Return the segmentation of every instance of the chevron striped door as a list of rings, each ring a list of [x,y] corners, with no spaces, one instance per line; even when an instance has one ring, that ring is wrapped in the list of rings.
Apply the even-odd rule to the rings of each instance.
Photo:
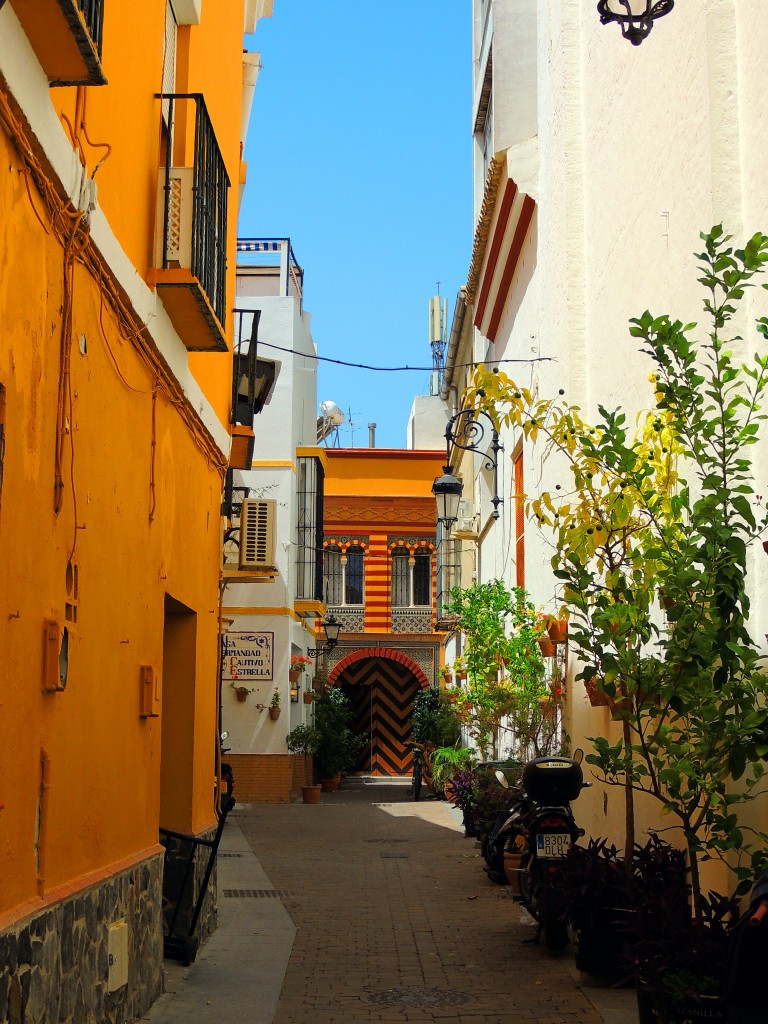
[[[379,776],[399,776],[411,773],[411,756],[407,746],[411,736],[411,716],[414,697],[420,686],[414,675],[407,667],[386,658],[367,658],[355,663],[345,670],[339,681],[344,693],[351,699],[355,714],[354,727],[356,732],[367,737],[368,742],[361,755],[356,771]]]

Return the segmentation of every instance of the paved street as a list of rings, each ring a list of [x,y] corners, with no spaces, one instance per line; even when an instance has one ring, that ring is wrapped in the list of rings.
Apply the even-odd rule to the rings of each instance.
[[[187,1020],[265,1024],[358,1024],[413,1021],[479,1024],[632,1024],[637,1020],[634,993],[582,988],[569,952],[555,956],[524,942],[535,929],[505,889],[487,882],[474,841],[463,837],[457,813],[442,801],[411,802],[407,784],[350,780],[338,793],[323,795],[321,806],[257,805],[236,808],[226,832],[220,864],[220,929],[190,969],[169,965],[168,986],[176,992],[164,997],[148,1019],[156,1024]]]

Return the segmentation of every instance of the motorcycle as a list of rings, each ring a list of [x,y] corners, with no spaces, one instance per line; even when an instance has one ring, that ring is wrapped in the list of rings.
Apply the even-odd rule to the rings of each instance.
[[[220,775],[224,790],[221,796],[221,810],[228,812],[235,806],[236,800],[233,794],[235,782],[233,770],[230,763],[220,759]],[[232,748],[225,748],[223,744],[229,736],[228,731],[223,731],[220,737],[220,756],[228,752]]]
[[[483,851],[487,862],[486,871],[493,881],[510,884],[515,900],[526,908],[539,924],[534,941],[543,940],[546,947],[552,951],[562,949],[569,941],[564,905],[556,883],[557,873],[572,844],[586,833],[576,825],[570,806],[585,786],[581,768],[583,752],[579,750],[573,759],[555,756],[535,758],[524,765],[520,786],[514,794],[514,801],[506,818],[498,822]],[[495,775],[503,787],[509,788],[508,781],[501,771]]]

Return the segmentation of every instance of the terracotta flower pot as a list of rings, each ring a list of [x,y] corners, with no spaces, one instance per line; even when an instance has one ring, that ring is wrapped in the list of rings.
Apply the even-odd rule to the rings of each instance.
[[[321,691],[324,687],[324,683],[322,679],[315,677],[312,681],[312,686],[313,690],[317,691]]]
[[[593,707],[608,706],[608,696],[599,689],[596,678],[593,677],[588,680],[584,680],[585,689],[591,706]]]
[[[340,783],[340,779],[337,775],[332,778],[321,779],[321,791],[327,793],[335,792],[338,788]]]
[[[275,707],[271,706],[268,708],[270,720],[276,721],[280,717],[281,709],[280,707]]]
[[[249,689],[245,687],[235,687],[235,692],[238,702],[245,702],[249,693]]]
[[[302,674],[301,670],[289,670],[289,680],[291,683],[295,683],[299,681]]]
[[[551,640],[539,637],[538,642],[543,657],[554,657],[556,652],[554,643]]]
[[[310,786],[302,786],[302,795],[303,803],[308,804],[320,804],[321,786],[319,785],[312,785]]]
[[[314,693],[311,691],[305,691],[302,696],[304,704],[309,705],[313,704],[314,698]]]
[[[568,624],[566,619],[550,619],[548,626],[548,632],[550,640],[554,643],[565,643],[567,639],[567,628]]]

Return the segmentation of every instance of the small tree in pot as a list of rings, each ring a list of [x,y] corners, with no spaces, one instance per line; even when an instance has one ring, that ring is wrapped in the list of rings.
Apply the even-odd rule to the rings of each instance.
[[[287,747],[291,753],[302,754],[304,758],[304,768],[305,784],[302,788],[302,794],[305,803],[319,802],[320,786],[311,785],[310,764],[310,759],[317,751],[320,738],[320,734],[314,726],[307,724],[303,724],[290,731],[286,738]]]

